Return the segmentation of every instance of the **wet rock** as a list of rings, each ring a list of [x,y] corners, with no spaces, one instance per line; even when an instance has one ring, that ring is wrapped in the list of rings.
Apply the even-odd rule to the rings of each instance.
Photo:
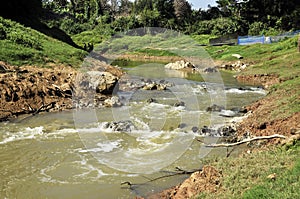
[[[214,73],[219,71],[214,67],[208,67],[204,69],[203,68],[203,72],[208,73]]]
[[[189,69],[194,69],[195,67],[192,63],[184,61],[185,60],[180,60],[182,61],[177,61],[174,63],[170,63],[166,65],[165,66],[166,69],[177,70],[186,69],[191,68]]]
[[[122,105],[122,103],[120,101],[119,97],[115,96],[112,97],[105,100],[104,101],[104,106],[107,107],[118,107]]]
[[[180,102],[176,102],[174,105],[174,107],[185,106],[185,102],[181,101]]]
[[[106,94],[112,94],[118,82],[118,77],[117,77],[112,74],[108,72],[93,71],[89,71],[91,72],[88,72],[88,76],[83,77],[88,81],[89,86],[95,89],[97,93]]]
[[[115,132],[130,132],[134,130],[135,128],[136,130],[136,128],[133,123],[129,120],[124,120],[126,121],[110,122],[105,122],[102,127],[105,129],[108,129]]]
[[[194,128],[193,126],[191,130],[193,130],[191,131],[195,133],[199,131],[199,128],[194,126]]]
[[[230,110],[221,110],[219,114],[220,116],[227,117],[235,117],[239,115],[239,112],[234,111]]]
[[[148,103],[157,103],[157,100],[152,98],[150,98],[145,101]]]
[[[209,112],[222,112],[220,111],[224,110],[226,109],[222,106],[218,106],[220,105],[213,104],[213,105],[207,108],[206,111]]]
[[[234,136],[236,133],[236,129],[233,127],[229,125],[228,125],[217,128],[214,128],[206,126],[203,126],[199,131],[198,127],[193,127],[192,130],[195,133],[201,136],[221,137],[227,137]]]
[[[230,110],[235,112],[244,114],[248,112],[249,111],[245,108],[242,108],[237,107],[230,109]]]
[[[178,128],[180,128],[181,129],[186,127],[188,125],[184,123],[180,123],[178,126]]]

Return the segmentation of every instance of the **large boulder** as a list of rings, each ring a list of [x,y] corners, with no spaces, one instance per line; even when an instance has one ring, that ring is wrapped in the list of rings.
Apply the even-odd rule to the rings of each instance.
[[[89,83],[92,87],[92,88],[96,89],[97,94],[98,93],[105,94],[112,94],[118,82],[118,77],[115,76],[108,72],[93,71],[88,72],[89,78]]]
[[[177,61],[174,63],[170,63],[166,65],[165,66],[166,69],[178,70],[185,69],[189,69],[187,68],[194,69],[195,67],[192,63],[184,61],[185,60],[180,60],[182,61]]]

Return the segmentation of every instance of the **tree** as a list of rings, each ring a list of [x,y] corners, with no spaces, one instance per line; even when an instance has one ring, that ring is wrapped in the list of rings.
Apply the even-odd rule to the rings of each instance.
[[[175,15],[177,19],[178,22],[182,25],[190,20],[190,17],[192,12],[191,5],[185,0],[174,0],[174,4],[173,2],[174,7]]]

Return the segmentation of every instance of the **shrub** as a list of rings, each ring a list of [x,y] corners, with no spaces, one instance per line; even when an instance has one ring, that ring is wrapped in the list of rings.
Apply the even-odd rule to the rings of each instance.
[[[0,25],[0,38],[1,40],[6,39],[6,32],[3,24],[1,22]]]
[[[10,32],[7,36],[8,39],[13,42],[24,46],[26,47],[33,48],[38,50],[42,49],[41,47],[41,43],[35,38],[34,37],[27,34],[24,34],[20,31],[12,31],[14,32]]]

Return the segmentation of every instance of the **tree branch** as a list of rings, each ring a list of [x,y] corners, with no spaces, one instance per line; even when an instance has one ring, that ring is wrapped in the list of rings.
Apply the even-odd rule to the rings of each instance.
[[[251,138],[243,140],[239,142],[233,143],[226,143],[214,144],[206,145],[206,147],[210,147],[214,148],[219,147],[231,147],[243,144],[244,143],[251,142],[257,140],[268,139],[272,139],[277,138],[286,139],[286,137],[282,135],[276,134],[269,136],[263,136]]]

